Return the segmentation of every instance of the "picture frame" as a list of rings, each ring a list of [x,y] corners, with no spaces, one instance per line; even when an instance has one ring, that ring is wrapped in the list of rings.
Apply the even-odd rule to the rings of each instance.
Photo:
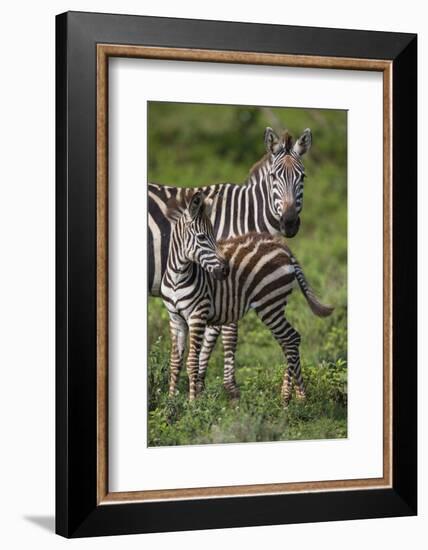
[[[412,34],[270,25],[72,12],[56,17],[56,425],[56,533],[66,537],[78,537],[356,519],[415,515],[417,511],[417,350],[416,345],[417,299],[416,290],[417,122],[417,36]],[[377,479],[341,480],[271,486],[230,487],[165,491],[146,496],[140,491],[117,495],[108,490],[108,291],[108,85],[108,60],[112,57],[141,57],[155,59],[350,70],[377,71],[383,73],[383,353],[383,439],[384,477]]]

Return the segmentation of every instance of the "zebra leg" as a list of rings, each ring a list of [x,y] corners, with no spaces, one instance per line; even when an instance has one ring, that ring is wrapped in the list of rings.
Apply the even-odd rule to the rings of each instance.
[[[288,405],[291,399],[292,394],[293,380],[293,372],[291,367],[287,367],[284,374],[283,383],[281,389],[281,396],[283,401],[285,405]],[[286,353],[285,351],[284,349],[284,353]]]
[[[205,387],[205,381],[206,371],[208,366],[209,360],[219,335],[221,330],[221,326],[206,326],[205,333],[203,343],[199,358],[199,364],[197,386],[197,394],[201,393]]]
[[[297,396],[300,400],[305,398],[305,390],[301,373],[299,347],[301,339],[300,335],[290,324],[285,318],[282,310],[273,316],[260,317],[269,329],[282,348],[287,360],[287,368],[284,374],[283,382],[281,392],[281,396],[285,406],[287,406],[291,398],[292,382],[293,373],[297,384],[296,391]]]
[[[203,320],[196,318],[194,323],[189,323],[190,342],[187,363],[187,370],[189,381],[189,400],[192,401],[196,398],[196,386],[198,378],[199,358],[206,326]]]
[[[183,364],[183,360],[186,347],[186,341],[188,328],[184,320],[177,315],[172,315],[171,313],[170,320],[171,348],[170,357],[170,372],[169,395],[171,397],[175,395],[179,374]]]
[[[240,390],[236,383],[235,374],[235,357],[237,345],[238,331],[237,323],[222,326],[222,337],[224,353],[224,387],[231,398],[239,398],[240,394]]]
[[[284,319],[282,345],[287,358],[288,368],[287,378],[290,379],[293,373],[296,384],[295,388],[296,396],[299,400],[305,400],[306,395],[301,371],[300,356],[299,350],[301,339],[300,334],[291,326],[289,322]],[[284,402],[287,404],[291,398],[291,385],[289,382],[288,387],[288,395],[286,389],[283,388],[282,394]]]

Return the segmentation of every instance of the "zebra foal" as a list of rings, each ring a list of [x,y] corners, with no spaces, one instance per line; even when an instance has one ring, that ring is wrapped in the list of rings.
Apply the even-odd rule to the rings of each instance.
[[[196,192],[176,223],[172,233],[168,261],[161,285],[161,293],[170,317],[171,346],[169,394],[174,395],[179,374],[183,364],[187,338],[189,335],[189,349],[187,361],[187,372],[189,380],[189,400],[195,399],[197,391],[199,360],[206,326],[220,326],[238,322],[250,309],[254,309],[259,317],[269,329],[282,348],[288,365],[284,375],[281,393],[284,404],[288,404],[291,397],[292,380],[295,379],[297,397],[303,399],[305,392],[301,371],[299,350],[300,335],[283,316],[288,297],[296,281],[314,314],[322,317],[330,315],[333,309],[320,303],[308,284],[300,266],[287,246],[271,235],[251,233],[217,242],[214,233],[202,192]]]

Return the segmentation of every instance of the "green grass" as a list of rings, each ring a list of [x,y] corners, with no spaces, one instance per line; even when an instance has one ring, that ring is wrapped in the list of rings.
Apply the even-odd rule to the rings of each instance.
[[[284,369],[283,353],[270,334],[252,312],[239,323],[239,341],[237,355],[237,380],[241,388],[241,399],[231,402],[222,388],[222,361],[221,344],[217,345],[208,370],[206,392],[191,405],[187,400],[187,376],[184,368],[179,382],[179,394],[171,400],[167,394],[169,338],[167,313],[160,299],[149,298],[149,445],[178,445],[256,441],[339,438],[347,436],[347,263],[346,112],[340,111],[293,109],[265,109],[238,107],[150,103],[149,108],[149,181],[180,186],[196,186],[225,181],[244,182],[250,168],[264,153],[263,130],[274,121],[297,137],[308,126],[313,131],[313,147],[304,159],[307,175],[300,232],[287,242],[300,262],[308,279],[322,301],[336,307],[333,316],[321,320],[311,313],[299,290],[293,292],[285,315],[302,336],[301,353],[303,374],[307,390],[307,400],[304,404],[293,400],[286,411],[280,402],[280,390]]]

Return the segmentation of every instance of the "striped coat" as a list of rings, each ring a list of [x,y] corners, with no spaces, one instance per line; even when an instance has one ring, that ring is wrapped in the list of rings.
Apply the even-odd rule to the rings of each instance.
[[[295,143],[287,132],[279,138],[271,128],[266,128],[264,141],[267,153],[259,162],[254,165],[246,182],[242,185],[227,183],[198,188],[212,201],[210,217],[217,240],[254,231],[291,237],[297,233],[300,223],[300,214],[303,206],[304,168],[301,157],[310,149],[312,139],[311,132],[307,128]],[[161,280],[166,267],[173,222],[168,215],[168,204],[173,199],[179,204],[185,202],[188,195],[194,194],[195,188],[180,188],[149,184],[148,206],[149,210],[148,220],[149,226],[148,247],[149,269],[149,294],[159,296]]]
[[[194,399],[205,374],[199,371],[199,358],[206,326],[236,323],[252,308],[268,328],[283,349],[288,365],[284,375],[282,390],[283,402],[287,404],[291,396],[291,384],[294,376],[298,398],[304,398],[305,392],[301,374],[299,350],[300,336],[283,316],[288,297],[297,283],[315,315],[324,316],[331,314],[332,308],[320,304],[308,283],[300,266],[287,246],[277,239],[268,234],[251,233],[216,242],[212,225],[206,211],[202,193],[196,193],[191,200],[188,208],[180,217],[173,230],[167,266],[161,285],[161,293],[169,312],[172,343],[170,367],[170,395],[174,394],[185,351],[187,334],[190,340],[187,368],[189,379],[189,399]]]
[[[310,129],[306,129],[295,143],[287,132],[280,137],[270,128],[266,128],[264,138],[266,154],[259,162],[254,165],[246,182],[242,185],[227,183],[200,188],[212,201],[210,217],[216,238],[223,239],[253,231],[292,237],[297,233],[300,225],[300,215],[303,205],[303,194],[305,173],[302,158],[312,145],[312,135]],[[166,268],[171,234],[174,222],[168,215],[168,204],[172,200],[179,204],[186,201],[186,196],[193,193],[196,189],[186,189],[149,184],[149,230],[148,247],[149,269],[149,293],[155,296],[159,295],[161,280]],[[234,361],[238,335],[236,322],[221,327],[225,360],[224,385],[229,394],[233,397],[239,396],[239,389],[236,383]],[[200,359],[202,372],[206,368],[221,328],[212,326],[207,329]]]

